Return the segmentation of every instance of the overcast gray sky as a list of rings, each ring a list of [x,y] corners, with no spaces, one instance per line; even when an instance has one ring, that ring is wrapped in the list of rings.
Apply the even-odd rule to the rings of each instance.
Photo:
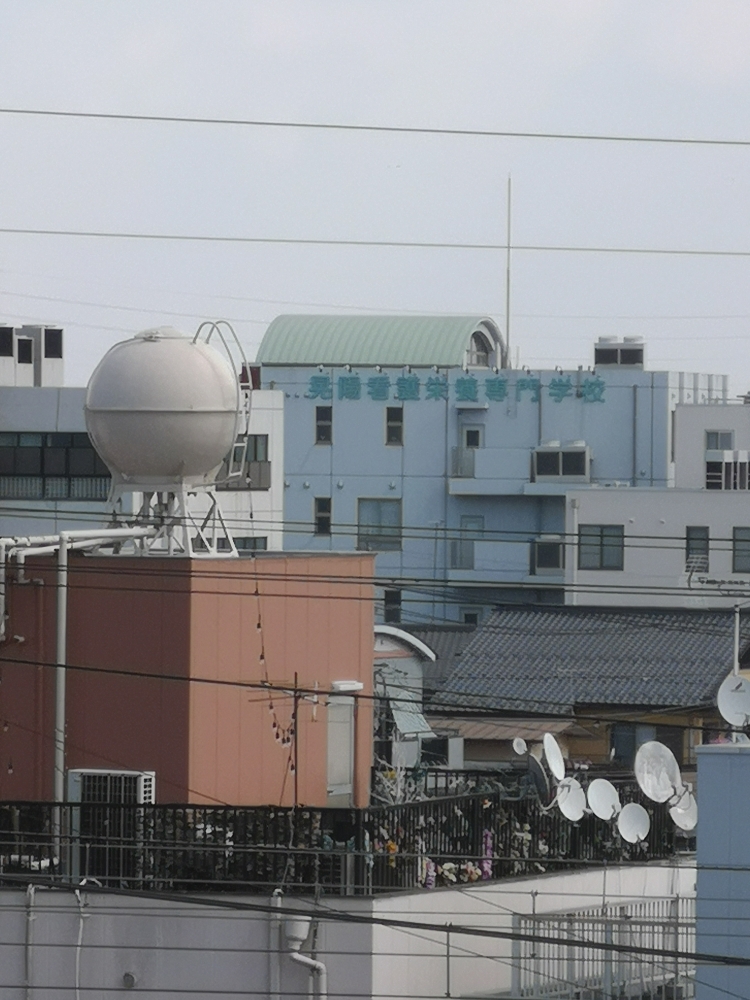
[[[33,109],[514,131],[750,140],[750,6],[747,2],[519,0],[258,0],[0,0],[0,108]],[[513,177],[513,240],[522,245],[750,250],[750,148],[301,130],[257,127],[65,119],[1,114],[0,227],[279,238],[505,243],[506,177]],[[496,250],[166,242],[0,234],[0,320],[62,322],[68,332],[67,383],[82,384],[108,345],[148,325],[170,323],[189,331],[203,318],[228,318],[252,353],[270,320],[281,311],[488,312],[505,324],[505,254]],[[750,388],[750,257],[656,256],[516,250],[512,257],[511,335],[524,365],[542,366],[590,364],[593,340],[600,334],[644,334],[650,366],[731,373],[734,393]]]

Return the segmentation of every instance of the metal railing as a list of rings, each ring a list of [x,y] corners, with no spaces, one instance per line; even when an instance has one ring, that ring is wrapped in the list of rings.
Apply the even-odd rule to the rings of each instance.
[[[665,899],[627,902],[553,915],[513,915],[513,929],[521,934],[556,938],[559,942],[513,940],[513,998],[578,998],[585,995],[603,998],[668,998],[672,1000],[686,1000],[694,995],[694,964],[685,960],[644,955],[640,949],[648,948],[692,953],[695,948],[695,899],[676,897]],[[593,947],[591,943],[622,945],[633,951],[619,952]]]
[[[457,447],[453,446],[451,453],[451,476],[458,478],[473,478],[475,475],[475,449]]]
[[[653,825],[646,844],[625,844],[609,825],[591,815],[572,825],[555,809],[545,812],[532,792],[524,787],[515,798],[502,789],[367,809],[328,809],[173,805],[0,803],[0,875],[31,873],[68,881],[91,876],[106,885],[179,890],[268,892],[279,885],[298,893],[359,894],[503,878],[589,864],[667,858],[674,853],[674,829],[665,807],[647,803]],[[637,790],[620,788],[622,800],[641,797]],[[60,810],[60,839],[56,838],[56,810]]]

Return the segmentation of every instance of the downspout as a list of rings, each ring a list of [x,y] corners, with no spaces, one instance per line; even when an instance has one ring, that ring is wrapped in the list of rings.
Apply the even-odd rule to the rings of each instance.
[[[27,886],[26,895],[26,916],[24,950],[24,990],[25,1000],[30,1000],[32,989],[32,958],[33,936],[33,923],[36,918],[34,912],[34,902],[36,887],[31,884]]]
[[[269,920],[269,948],[268,952],[269,962],[269,1000],[281,1000],[281,915],[280,910],[282,903],[282,890],[278,888],[273,891],[271,902],[272,909]]]
[[[300,950],[308,936],[312,921],[312,917],[296,917],[287,919],[284,923],[284,930],[289,950],[288,955],[291,960],[308,969],[311,980],[311,987],[317,977],[317,997],[321,1000],[326,1000],[328,995],[327,978],[327,969],[325,964],[304,954]]]
[[[67,532],[61,532],[60,537],[58,555],[57,584],[56,657],[55,688],[55,726],[54,749],[54,802],[63,802],[65,798],[65,735],[66,713],[66,670],[65,666],[67,655],[67,608],[68,586],[68,555],[69,537]]]

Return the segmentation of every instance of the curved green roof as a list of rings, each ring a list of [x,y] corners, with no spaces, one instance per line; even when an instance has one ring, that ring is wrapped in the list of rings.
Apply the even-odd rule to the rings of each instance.
[[[442,366],[463,366],[472,334],[479,329],[501,346],[499,329],[491,318],[480,316],[359,316],[334,315],[282,315],[273,320],[266,332],[257,354],[256,362],[268,365],[322,365]]]

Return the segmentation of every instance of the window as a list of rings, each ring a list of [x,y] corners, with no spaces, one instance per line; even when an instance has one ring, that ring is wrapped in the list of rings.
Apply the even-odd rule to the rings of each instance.
[[[461,622],[466,625],[471,625],[475,626],[479,624],[481,617],[481,610],[473,607],[464,607],[459,610],[459,618]]]
[[[535,478],[540,479],[547,477],[565,477],[581,479],[588,479],[588,451],[586,447],[560,449],[545,448],[534,451],[534,464]]]
[[[557,572],[564,569],[564,557],[565,547],[562,539],[536,539],[531,542],[531,575]]]
[[[55,328],[47,328],[44,332],[44,358],[50,358],[61,359],[63,356],[62,330]]]
[[[578,564],[580,569],[607,570],[622,570],[624,555],[624,528],[620,525],[581,525],[579,529],[579,539]]]
[[[489,367],[492,348],[488,339],[483,333],[476,331],[471,335],[471,343],[468,362],[470,366],[485,367]]]
[[[733,450],[733,431],[706,431],[706,450],[714,450],[729,451]]]
[[[358,504],[358,531],[357,548],[361,550],[400,550],[402,545],[402,508],[400,499],[359,499]]]
[[[642,345],[624,346],[600,346],[596,344],[594,357],[595,365],[605,365],[638,366],[643,365],[644,357],[644,349]]]
[[[267,537],[254,537],[234,537],[233,539],[235,546],[239,553],[249,551],[266,551],[268,547],[267,541]],[[220,551],[229,551],[229,542],[227,538],[222,537],[217,540],[217,549]],[[198,539],[193,540],[197,543]]]
[[[732,460],[728,461],[706,461],[706,475],[705,484],[707,490],[747,490],[750,486],[750,477],[747,461]]]
[[[13,357],[13,327],[0,327],[0,357]]]
[[[702,526],[686,526],[686,571],[691,572],[707,572],[709,568],[709,528]]]
[[[31,339],[27,338],[18,338],[17,343],[17,360],[19,364],[33,364],[33,343]]]
[[[465,427],[463,436],[464,442],[464,447],[467,449],[476,449],[482,447],[483,431],[483,427]]]
[[[316,406],[315,444],[332,444],[332,406]]]
[[[750,528],[746,527],[737,527],[733,529],[733,561],[732,572],[750,572]]]
[[[462,515],[460,521],[460,533],[458,538],[451,539],[451,569],[471,570],[475,568],[475,541],[482,538],[484,530],[484,516]]]
[[[269,450],[268,435],[240,435],[217,475],[217,490],[269,490],[271,485],[271,464],[268,458]]]
[[[107,498],[110,481],[109,470],[96,452],[87,434],[41,433],[14,433],[2,432],[0,436],[0,499],[55,499],[102,500]]]
[[[654,740],[664,743],[673,753],[679,765],[683,763],[683,730],[679,727],[672,726],[626,723],[613,723],[610,728],[610,737],[611,759],[615,764],[625,767],[632,768],[637,750],[645,743]]]
[[[436,767],[439,766],[447,766],[448,762],[449,741],[447,737],[432,737],[420,740],[420,763],[424,765]]]
[[[402,596],[400,590],[390,589],[384,590],[384,622],[390,624],[397,624],[401,622],[401,610]]]
[[[320,497],[314,499],[314,534],[327,536],[331,534],[332,505],[332,501],[330,497]]]
[[[386,445],[403,445],[403,407],[386,407]]]

